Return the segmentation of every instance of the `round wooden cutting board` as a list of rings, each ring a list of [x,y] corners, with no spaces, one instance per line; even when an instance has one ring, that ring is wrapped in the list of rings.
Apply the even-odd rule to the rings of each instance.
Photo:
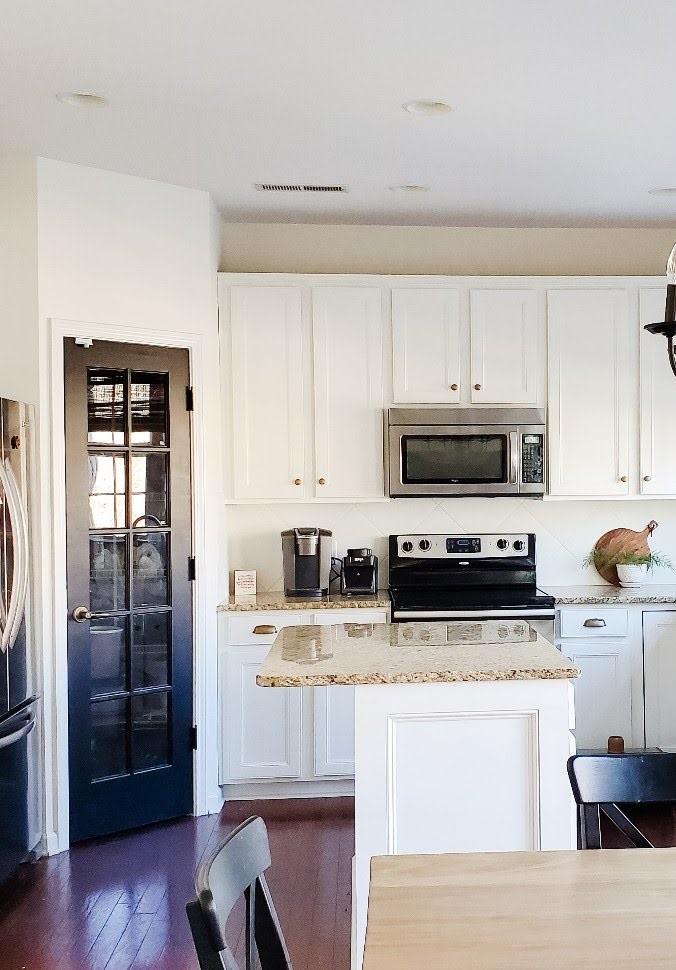
[[[646,556],[650,554],[649,538],[658,524],[655,520],[651,520],[645,528],[639,532],[625,528],[614,529],[601,536],[597,541],[594,548],[594,557],[598,553],[603,561],[601,565],[594,564],[598,573],[608,582],[614,585],[620,585],[615,562],[623,556],[629,554],[640,556]]]

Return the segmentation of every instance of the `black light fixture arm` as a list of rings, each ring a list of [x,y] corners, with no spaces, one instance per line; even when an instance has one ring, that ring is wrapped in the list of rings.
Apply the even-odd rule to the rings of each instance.
[[[648,332],[665,336],[667,340],[669,361],[672,372],[676,378],[676,354],[674,346],[674,340],[676,336],[676,246],[674,246],[667,263],[667,288],[664,321],[646,325],[645,328]]]

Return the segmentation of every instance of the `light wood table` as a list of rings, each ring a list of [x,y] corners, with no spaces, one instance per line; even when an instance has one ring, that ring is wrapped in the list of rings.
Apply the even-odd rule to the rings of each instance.
[[[631,849],[623,850],[487,853],[414,856],[397,855],[373,857],[363,970],[531,970],[619,970],[676,967],[676,849]]]

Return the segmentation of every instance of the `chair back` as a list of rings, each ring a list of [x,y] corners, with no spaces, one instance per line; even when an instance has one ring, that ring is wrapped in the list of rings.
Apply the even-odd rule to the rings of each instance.
[[[196,879],[197,900],[189,903],[186,907],[201,970],[239,970],[225,938],[226,923],[237,901],[244,895],[246,905],[245,948],[245,970],[293,970],[264,872],[272,864],[266,825],[260,817],[252,817],[241,824],[211,853],[199,868]]]
[[[601,848],[600,817],[605,815],[625,834],[634,847],[653,847],[651,843],[618,806],[663,803],[676,803],[676,754],[663,752],[625,752],[615,754],[577,755],[568,759],[568,772],[574,797],[578,807],[582,848]]]

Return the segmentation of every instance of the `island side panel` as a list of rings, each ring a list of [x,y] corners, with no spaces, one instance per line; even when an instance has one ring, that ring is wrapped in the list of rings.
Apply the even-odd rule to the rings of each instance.
[[[353,968],[360,968],[365,934],[370,864],[372,855],[407,853],[572,849],[576,844],[575,811],[566,770],[567,757],[573,752],[571,686],[568,680],[511,681],[356,686],[355,698],[355,805],[356,828],[354,917],[356,921]]]

